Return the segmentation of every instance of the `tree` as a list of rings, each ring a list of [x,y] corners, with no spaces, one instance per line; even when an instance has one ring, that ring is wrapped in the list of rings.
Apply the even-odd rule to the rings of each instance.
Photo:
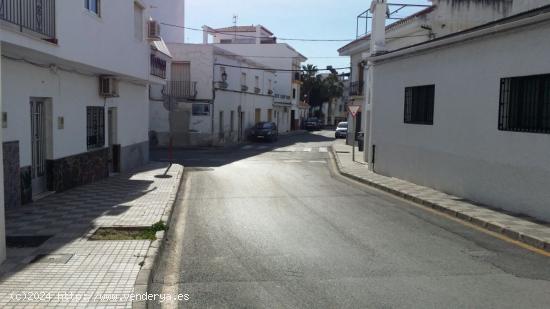
[[[317,66],[310,64],[302,66],[301,81],[302,79],[301,94],[301,100],[305,101],[310,98],[312,90],[315,88],[317,82],[316,78],[318,71]]]
[[[318,68],[313,65],[310,64],[302,66],[302,76],[301,99],[306,100],[312,109],[318,109],[325,102],[329,103],[328,114],[332,115],[332,106],[335,100],[343,95],[343,84],[339,79],[336,71],[332,70],[328,76],[325,76],[318,74]],[[315,116],[321,117],[320,114]]]
[[[339,98],[343,96],[344,87],[343,83],[339,79],[338,75],[331,73],[330,75],[322,80],[321,95],[323,102],[328,102],[328,108],[327,112],[329,117],[333,117],[330,120],[330,124],[333,124],[334,121],[333,108],[334,101]]]

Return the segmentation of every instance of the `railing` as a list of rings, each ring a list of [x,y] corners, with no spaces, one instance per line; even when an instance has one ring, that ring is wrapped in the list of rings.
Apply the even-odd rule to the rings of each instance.
[[[364,82],[362,81],[356,81],[358,82],[354,82],[350,83],[350,96],[362,96],[363,94]]]
[[[165,86],[163,90],[163,94],[171,96],[177,98],[194,99],[197,94],[197,82],[189,81],[168,81]]]
[[[276,94],[273,96],[278,99],[289,100],[290,100],[290,96],[286,95]]]
[[[26,30],[34,32],[47,37],[49,39],[54,39],[56,35],[55,27],[56,21],[56,17],[55,0],[0,0],[0,20],[19,26],[19,31],[22,32]]]
[[[166,78],[166,68],[167,64],[166,61],[152,54],[150,59],[151,70],[150,74],[158,77],[164,79]]]

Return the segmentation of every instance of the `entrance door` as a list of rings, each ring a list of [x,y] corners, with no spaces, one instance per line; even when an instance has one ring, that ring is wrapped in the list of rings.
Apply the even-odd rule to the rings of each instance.
[[[37,195],[46,191],[46,177],[45,173],[46,161],[46,141],[45,108],[45,104],[43,100],[39,100],[31,99],[30,103],[31,127],[31,151],[32,161],[31,165],[32,191],[33,195]]]
[[[108,132],[109,154],[109,172],[114,173],[120,172],[120,146],[118,145],[117,134],[117,107],[112,107],[108,109]]]
[[[255,124],[259,123],[261,120],[261,109],[257,108],[256,110],[255,108]]]
[[[291,129],[292,131],[296,130],[295,112],[295,111],[296,110],[291,110],[291,115],[290,119],[291,123]]]

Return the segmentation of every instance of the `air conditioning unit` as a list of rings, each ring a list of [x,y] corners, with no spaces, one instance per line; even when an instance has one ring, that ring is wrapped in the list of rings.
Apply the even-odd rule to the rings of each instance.
[[[118,80],[112,76],[101,76],[99,79],[99,95],[102,97],[117,97],[119,96],[118,91]]]
[[[148,39],[150,40],[157,41],[161,39],[160,29],[160,25],[158,21],[150,19],[148,22]]]

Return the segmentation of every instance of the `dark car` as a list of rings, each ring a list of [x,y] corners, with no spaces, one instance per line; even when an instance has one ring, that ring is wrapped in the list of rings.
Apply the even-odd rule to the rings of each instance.
[[[348,127],[348,123],[346,122],[340,122],[337,127],[335,131],[335,138],[346,138],[347,136]]]
[[[320,130],[321,128],[321,123],[319,119],[314,117],[315,118],[308,118],[305,122],[305,129],[308,130],[312,131],[315,130]]]
[[[278,138],[278,132],[276,124],[272,122],[259,122],[251,129],[250,134],[250,138],[257,141],[262,140],[268,141],[272,142],[277,140]]]

